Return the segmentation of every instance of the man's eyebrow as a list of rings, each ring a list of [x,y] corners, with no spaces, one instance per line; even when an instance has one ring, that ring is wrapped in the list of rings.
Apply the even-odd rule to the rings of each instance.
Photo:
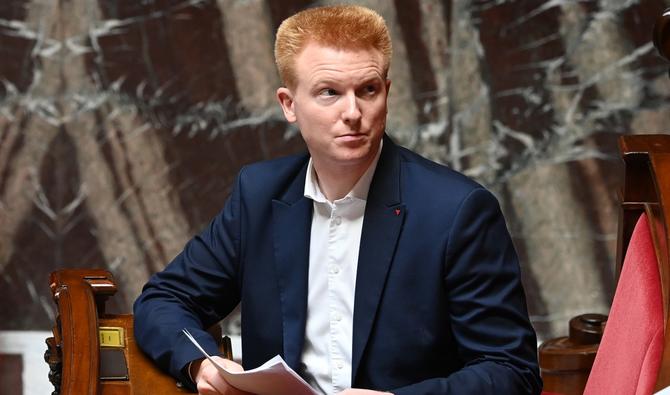
[[[360,80],[361,81],[360,84],[377,83],[381,83],[385,80],[384,79],[382,76],[378,75],[374,75],[374,76],[367,77]]]
[[[323,85],[340,85],[344,83],[344,81],[336,76],[326,75],[321,75],[309,81],[308,83],[312,88],[317,87]],[[382,83],[386,80],[382,75],[377,72],[371,71],[362,76],[354,81],[355,85],[364,85],[373,83],[377,84]]]
[[[338,83],[337,79],[331,78],[320,78],[313,80],[313,85],[328,84],[336,84]]]
[[[367,84],[372,83],[380,83],[384,81],[384,79],[381,75],[375,74],[373,75],[368,75],[356,80],[355,83],[359,85]],[[313,80],[312,85],[326,84],[340,84],[344,82],[340,79],[329,77],[324,77]]]

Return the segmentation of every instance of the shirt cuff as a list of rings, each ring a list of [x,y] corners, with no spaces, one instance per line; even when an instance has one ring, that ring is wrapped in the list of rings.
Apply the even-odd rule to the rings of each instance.
[[[192,383],[197,384],[192,376],[191,372],[191,368],[192,364],[194,361],[190,361],[187,366],[187,376],[190,380]]]
[[[197,392],[197,384],[191,374],[191,365],[198,360],[194,360],[187,363],[181,371],[181,379],[179,384],[184,387],[191,391]]]

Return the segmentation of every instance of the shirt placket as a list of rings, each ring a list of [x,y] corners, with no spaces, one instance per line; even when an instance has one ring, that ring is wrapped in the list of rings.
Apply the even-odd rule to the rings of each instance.
[[[343,215],[345,207],[342,203],[331,205],[331,213],[329,221],[329,244],[328,248],[329,254],[328,259],[329,263],[328,270],[329,314],[330,338],[330,359],[332,384],[334,392],[338,392],[344,390],[343,385],[344,356],[341,351],[342,347],[341,343],[343,329],[340,324],[342,319],[342,294],[341,275],[346,254],[342,248],[336,248],[341,244],[344,237]]]

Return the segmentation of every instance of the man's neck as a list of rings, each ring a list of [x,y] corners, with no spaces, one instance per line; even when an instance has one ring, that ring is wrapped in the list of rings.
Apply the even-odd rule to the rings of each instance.
[[[327,199],[331,202],[345,197],[353,188],[374,160],[376,156],[373,156],[369,159],[356,165],[344,166],[332,166],[321,164],[314,160],[313,164],[317,177],[319,187]]]

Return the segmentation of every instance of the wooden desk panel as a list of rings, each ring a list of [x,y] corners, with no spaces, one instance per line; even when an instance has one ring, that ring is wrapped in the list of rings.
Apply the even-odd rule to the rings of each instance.
[[[101,395],[119,395],[184,394],[189,392],[178,387],[174,378],[158,369],[148,357],[138,348],[133,335],[133,315],[106,315],[99,318],[99,327],[123,327],[125,344],[124,350],[128,371],[129,380],[100,380]]]

